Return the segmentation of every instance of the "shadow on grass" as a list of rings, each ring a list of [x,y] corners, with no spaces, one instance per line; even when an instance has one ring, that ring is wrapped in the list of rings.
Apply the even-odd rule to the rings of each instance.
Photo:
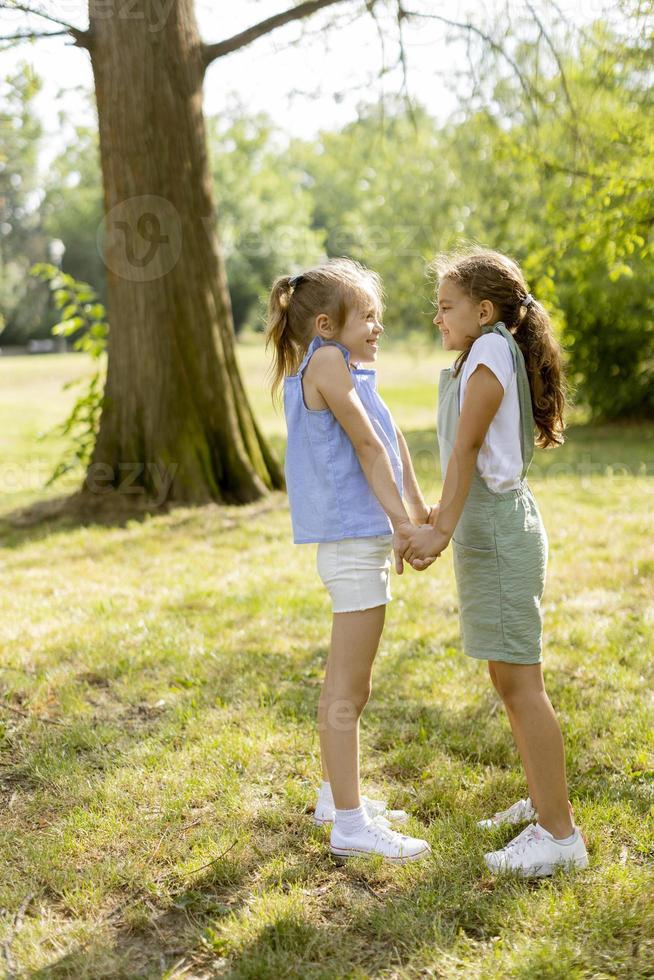
[[[76,978],[158,976],[182,958],[200,969],[242,977],[317,976],[372,975],[416,962],[429,942],[445,952],[452,950],[461,936],[482,944],[501,934],[531,886],[515,883],[494,884],[485,875],[480,861],[481,843],[473,834],[473,819],[457,815],[454,797],[438,796],[427,782],[414,808],[417,818],[431,823],[430,835],[437,846],[425,878],[418,884],[397,882],[377,869],[333,869],[324,839],[297,810],[257,815],[242,822],[240,830],[255,843],[237,862],[227,857],[189,884],[180,883],[167,891],[174,910],[157,908],[157,893],[132,889],[115,916],[116,935],[109,941],[100,937],[32,976]],[[66,810],[93,802],[93,792],[102,793],[102,780],[118,767],[127,767],[145,738],[160,739],[166,751],[174,752],[184,739],[184,714],[210,721],[217,700],[237,711],[257,710],[268,715],[275,730],[297,734],[299,757],[307,754],[307,731],[313,723],[326,654],[324,647],[295,649],[291,664],[287,654],[246,644],[204,667],[205,674],[193,679],[194,689],[181,697],[177,719],[167,713],[129,728],[119,716],[104,720],[121,735],[119,752],[110,737],[106,744],[97,729],[103,725],[102,711],[57,729],[41,729],[29,745],[18,730],[9,749],[22,741],[20,762],[3,768],[3,776],[26,793],[39,793],[44,806],[63,815],[51,824],[54,832],[66,828]],[[387,662],[379,685],[384,707],[373,700],[363,722],[377,755],[384,757],[384,771],[413,782],[436,747],[452,765],[492,766],[501,784],[501,768],[518,766],[509,734],[487,693],[462,705],[421,703],[421,696],[403,697],[393,678],[397,660]],[[588,767],[574,787],[590,799],[628,801],[646,817],[651,802],[646,791],[621,775],[620,756],[613,766]],[[257,892],[259,874],[274,861],[283,862],[273,890],[281,905],[273,920],[247,932],[248,903]],[[77,798],[61,800],[61,784],[49,787],[34,777],[47,757],[68,758],[83,790]],[[602,735],[601,691],[569,679],[569,695],[597,705],[597,718],[577,731],[577,744],[592,757],[594,740]],[[618,447],[632,464],[642,456],[640,435],[630,443],[621,427],[619,435],[596,436],[598,457],[615,462]],[[418,669],[437,671],[443,642],[437,650],[419,640],[408,653]],[[39,535],[66,534],[70,527],[46,525],[15,530],[14,547]],[[283,903],[299,886],[307,886],[306,903],[317,922],[307,921]],[[322,906],[317,889],[343,886],[344,896]],[[434,433],[411,433],[415,453],[420,453]],[[251,520],[246,508],[224,508],[228,520]],[[280,760],[287,779],[296,776],[293,757]],[[579,453],[592,443],[585,426],[576,444]],[[180,515],[180,524],[196,520],[194,515]],[[476,790],[466,787],[467,801],[474,801]],[[296,854],[301,862],[299,869],[288,860]],[[645,441],[649,451],[653,427]],[[248,594],[238,599],[245,608]],[[49,882],[41,879],[45,895]]]
[[[99,938],[78,947],[31,976],[83,980],[101,977],[161,977],[175,965],[198,972],[190,975],[249,978],[373,976],[412,963],[430,943],[446,956],[463,938],[482,943],[499,936],[514,914],[515,906],[537,886],[513,881],[494,882],[482,866],[483,841],[466,817],[433,826],[434,853],[413,868],[420,878],[409,877],[375,859],[371,863],[363,859],[339,867],[328,854],[328,836],[310,825],[297,829],[244,826],[244,833],[255,830],[270,862],[285,862],[294,851],[300,855],[300,867],[283,865],[271,880],[253,858],[243,864],[239,879],[226,888],[219,869],[194,881],[192,886],[169,893],[174,911],[157,912],[150,903],[149,921],[129,927],[117,920],[111,939]]]
[[[421,951],[430,945],[446,957],[462,940],[484,944],[504,934],[519,904],[536,886],[513,881],[494,882],[485,872],[481,857],[484,844],[475,827],[474,790],[467,789],[467,809],[456,808],[454,797],[435,800],[428,786],[413,809],[416,817],[427,824],[434,851],[420,881],[394,877],[396,870],[358,862],[341,869],[331,864],[325,832],[312,826],[306,814],[267,802],[248,818],[230,817],[230,832],[244,845],[183,882],[173,876],[164,886],[166,908],[157,907],[157,889],[128,887],[128,900],[119,902],[111,916],[112,938],[98,937],[32,975],[45,978],[161,977],[176,964],[199,971],[198,976],[226,975],[246,978],[371,976],[420,962]],[[313,717],[325,648],[306,649],[289,673],[283,654],[265,654],[246,648],[225,659],[225,673],[205,677],[200,693],[187,693],[195,717],[208,716],[217,700],[240,709],[265,710],[275,731],[296,730],[302,735]],[[479,765],[480,744],[497,770],[498,723],[485,692],[477,702],[459,708],[411,703],[400,696],[365,720],[379,752],[392,753],[397,744],[422,746],[427,757],[437,744],[441,753]],[[162,736],[163,752],[174,753],[183,735],[183,722],[160,716],[144,734]],[[124,751],[103,761],[102,777],[118,766],[129,767],[130,755],[140,747],[144,731],[130,731]],[[246,695],[263,682],[273,693],[264,705]],[[420,775],[406,758],[396,772],[409,782]],[[62,752],[66,731],[48,732],[54,754]],[[294,759],[281,761],[287,778],[294,778]],[[79,784],[85,782],[82,750],[78,742]],[[604,797],[605,786],[599,773],[599,785],[588,790]],[[390,740],[387,712],[396,720]],[[225,680],[229,672],[240,680],[231,686]],[[500,739],[509,747],[511,738],[505,732]],[[262,763],[253,771],[265,779]],[[258,907],[260,925],[251,924]],[[88,796],[76,805],[93,802]]]
[[[493,879],[483,865],[482,854],[489,840],[499,846],[499,839],[482,837],[464,814],[454,819],[437,821],[430,830],[433,854],[408,870],[389,867],[379,859],[351,861],[345,868],[333,864],[327,853],[327,838],[313,829],[291,837],[281,830],[270,842],[270,857],[284,861],[292,848],[300,851],[305,861],[299,869],[281,870],[274,883],[263,880],[228,896],[210,876],[173,896],[174,908],[187,911],[154,915],[146,926],[129,929],[119,925],[110,941],[100,939],[71,952],[33,977],[85,980],[98,977],[227,976],[241,980],[276,980],[280,978],[330,978],[387,976],[406,969],[408,975],[464,976],[460,969],[484,961],[494,976],[565,978],[590,975],[611,963],[610,976],[647,977],[652,910],[642,874],[640,891],[626,878],[607,878],[607,889],[600,886],[605,869],[592,867],[571,877],[559,874],[550,881],[524,882],[511,877]],[[497,973],[497,955],[516,953],[516,971]],[[322,856],[310,856],[309,844],[322,840]]]
[[[127,528],[135,523],[145,525],[153,518],[167,515],[170,519],[166,522],[165,533],[170,534],[176,529],[197,524],[198,518],[208,511],[215,511],[221,515],[223,529],[232,529],[243,525],[254,518],[269,512],[287,508],[287,498],[283,492],[275,492],[253,504],[236,505],[216,504],[189,504],[150,506],[145,501],[139,506],[123,505],[106,510],[90,508],[78,510],[71,502],[71,496],[62,496],[38,503],[27,508],[20,508],[0,515],[0,548],[13,549],[59,536],[63,536],[83,528]],[[198,536],[204,535],[205,531],[198,528]],[[163,533],[157,527],[153,533]]]

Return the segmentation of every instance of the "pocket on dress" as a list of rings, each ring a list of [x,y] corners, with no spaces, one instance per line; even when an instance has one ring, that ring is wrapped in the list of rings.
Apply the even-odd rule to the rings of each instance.
[[[486,656],[502,647],[502,618],[500,572],[496,548],[482,549],[469,546],[453,539],[453,562],[458,594],[462,639],[465,652],[472,656]]]

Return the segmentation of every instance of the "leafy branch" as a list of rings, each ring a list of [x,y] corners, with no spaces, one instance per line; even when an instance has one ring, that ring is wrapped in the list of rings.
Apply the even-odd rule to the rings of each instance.
[[[56,307],[61,313],[61,319],[51,328],[55,336],[74,337],[72,349],[88,354],[95,362],[100,362],[106,350],[108,330],[105,307],[97,301],[97,295],[89,284],[76,280],[50,263],[36,263],[29,273],[48,284]],[[71,470],[88,466],[96,440],[104,398],[105,366],[98,363],[98,367],[90,378],[78,378],[66,383],[64,389],[86,382],[86,387],[77,399],[68,417],[61,423],[41,435],[41,440],[56,434],[70,439],[71,447],[57,465],[44,486],[50,486]]]

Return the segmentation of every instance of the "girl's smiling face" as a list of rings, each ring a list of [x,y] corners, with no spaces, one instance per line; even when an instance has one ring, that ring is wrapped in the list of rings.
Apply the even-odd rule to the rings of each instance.
[[[441,332],[443,349],[461,351],[468,349],[481,334],[481,327],[492,320],[493,304],[486,300],[478,304],[465,294],[454,282],[445,279],[440,282],[438,293],[438,310],[433,322]]]
[[[326,314],[319,314],[316,320],[315,331],[326,340],[335,340],[349,350],[351,363],[368,363],[377,361],[380,335],[385,331],[380,319],[381,315],[378,299],[371,290],[362,288],[347,315],[345,322],[340,330],[336,329]]]
[[[376,298],[367,292],[361,296],[361,303],[351,310],[343,327],[336,339],[349,350],[352,361],[360,363],[373,362],[377,360],[379,340],[384,328],[380,321],[380,315]]]

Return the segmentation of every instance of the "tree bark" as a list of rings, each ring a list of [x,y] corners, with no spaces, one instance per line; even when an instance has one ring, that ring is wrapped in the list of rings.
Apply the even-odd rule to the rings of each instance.
[[[107,267],[109,333],[107,379],[99,433],[84,485],[85,495],[136,494],[159,503],[247,502],[283,486],[283,477],[254,420],[236,363],[231,306],[217,234],[217,218],[208,165],[202,91],[205,63],[192,0],[174,0],[162,23],[162,4],[156,0],[136,0],[107,12],[106,5],[90,3],[90,51],[95,82],[106,217],[98,239]]]

